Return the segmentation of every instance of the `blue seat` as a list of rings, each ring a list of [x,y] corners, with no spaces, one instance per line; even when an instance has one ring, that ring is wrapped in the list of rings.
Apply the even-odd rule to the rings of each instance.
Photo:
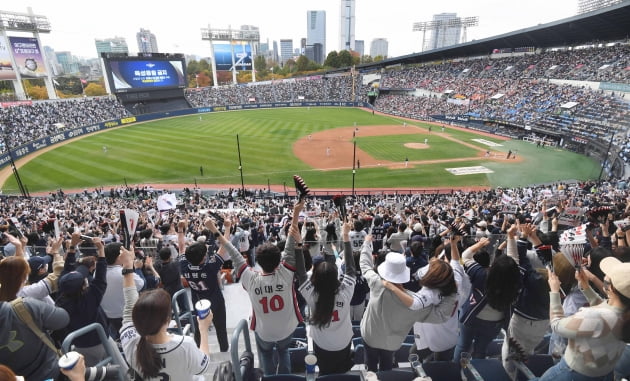
[[[434,380],[460,380],[460,368],[459,364],[451,361],[432,361],[423,363],[422,366],[426,374]]]
[[[195,325],[193,321],[195,319],[194,312],[189,299],[185,288],[176,292],[172,297],[172,304],[171,302],[173,320],[175,321],[177,327],[172,329],[177,335],[187,335],[191,332],[194,336],[195,329]],[[180,305],[184,305],[184,309],[180,309]]]
[[[292,372],[305,372],[305,366],[304,359],[308,352],[308,349],[305,345],[304,347],[294,348],[290,348],[289,351],[290,360],[291,364],[291,368]]]
[[[501,358],[502,348],[502,344],[503,346],[504,339],[493,339],[490,343],[486,349],[486,357],[493,358]]]
[[[363,340],[362,337],[355,337],[357,338],[352,338],[352,344],[355,349],[358,345],[362,345],[363,344]]]
[[[365,348],[363,344],[359,344],[354,347],[354,353],[353,360],[355,364],[355,365],[364,364],[366,363],[366,357]]]
[[[353,334],[353,338],[361,337],[361,335],[360,326],[352,326]]]
[[[529,356],[524,364],[524,366],[528,368],[535,377],[539,377],[543,375],[545,371],[554,365],[554,361],[552,355],[539,355],[535,354]],[[529,379],[526,374],[519,370],[518,375],[518,381],[524,381]]]
[[[402,343],[400,348],[396,351],[394,356],[394,360],[396,364],[403,363],[407,363],[410,361],[408,361],[410,350],[413,345],[414,344],[406,343]]]
[[[294,331],[292,337],[295,339],[306,339],[306,328],[303,326],[298,325]]]
[[[404,369],[393,369],[389,371],[381,371],[377,373],[378,379],[380,381],[411,381],[416,377],[414,372],[409,368]]]
[[[403,343],[415,344],[415,335],[411,334],[413,335],[407,335],[404,340]]]
[[[116,372],[118,376],[118,380],[122,381],[126,379],[124,370],[123,369],[121,361],[124,361],[120,353],[116,353],[119,351],[117,347],[111,343],[106,334],[104,329],[100,323],[92,323],[88,325],[71,332],[66,336],[62,344],[62,350],[64,354],[71,350],[73,342],[75,339],[95,330],[105,350],[107,357],[102,360],[95,365],[99,367],[101,366],[112,365],[117,366]]]

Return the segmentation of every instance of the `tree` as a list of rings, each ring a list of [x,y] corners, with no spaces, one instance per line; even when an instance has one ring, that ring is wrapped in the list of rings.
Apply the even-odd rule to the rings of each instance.
[[[329,52],[326,59],[324,63],[324,66],[336,68],[340,67],[339,66],[339,59],[337,51],[333,51]]]
[[[379,56],[374,57],[373,62],[379,62],[384,60],[384,57],[381,55],[377,55]]]
[[[303,72],[308,70],[309,66],[309,59],[304,55],[300,55],[297,60],[296,64],[296,68],[297,72]]]
[[[353,62],[353,60],[352,56],[349,51],[345,50],[341,50],[343,51],[339,52],[338,59],[338,65],[340,65],[336,67],[347,67],[352,66]]]
[[[199,70],[199,65],[198,61],[194,60],[191,60],[187,62],[186,67],[186,71],[189,76],[198,72]]]
[[[369,55],[363,55],[361,58],[361,63],[372,63],[373,61],[372,57]]]
[[[90,82],[85,88],[84,92],[86,96],[90,97],[93,96],[99,96],[106,95],[107,93],[105,89],[102,85],[96,83]]]
[[[196,73],[195,82],[195,86],[202,87],[207,87],[212,85],[212,78],[210,77],[209,76],[207,71],[202,71],[197,74]]]
[[[296,62],[291,58],[286,61],[284,66],[283,71],[287,73],[293,72],[296,65]]]
[[[265,57],[263,55],[259,55],[255,57],[254,62],[254,67],[257,72],[257,74],[266,72],[267,69],[267,65]]]

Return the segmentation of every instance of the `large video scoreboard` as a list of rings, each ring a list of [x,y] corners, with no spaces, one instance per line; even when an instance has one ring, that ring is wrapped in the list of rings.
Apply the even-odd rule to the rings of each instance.
[[[110,91],[115,94],[156,90],[182,89],[187,86],[185,66],[185,61],[183,55],[179,54],[157,54],[145,53],[140,56],[128,56],[104,53],[103,56],[105,68],[109,85]]]

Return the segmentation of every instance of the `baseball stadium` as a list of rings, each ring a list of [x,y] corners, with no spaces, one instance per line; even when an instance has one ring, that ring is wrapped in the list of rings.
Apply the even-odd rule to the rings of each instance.
[[[0,81],[9,89],[0,98],[0,205],[0,318],[0,373],[32,380],[64,379],[227,380],[622,380],[630,376],[630,196],[627,182],[630,175],[630,1],[625,0],[565,19],[496,36],[398,57],[279,78],[264,78],[213,86],[229,76],[217,55],[211,66],[212,85],[198,86],[199,73],[186,70],[192,64],[180,53],[125,54],[101,53],[105,95],[88,96],[81,78],[79,97],[59,97],[61,85],[45,72],[42,55],[24,59],[16,49],[29,44],[39,51],[38,33],[51,32],[47,17],[0,11]],[[236,30],[230,39],[252,44],[248,71],[253,65],[258,33]],[[48,98],[35,100],[29,92],[37,85]],[[211,46],[221,39],[207,29]]]

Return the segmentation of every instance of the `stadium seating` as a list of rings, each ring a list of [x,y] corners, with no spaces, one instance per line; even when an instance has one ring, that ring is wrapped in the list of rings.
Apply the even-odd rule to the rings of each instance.
[[[186,335],[190,333],[194,335],[195,329],[195,324],[193,324],[193,319],[195,318],[194,311],[191,305],[186,289],[181,289],[173,295],[171,304],[173,313],[173,319],[177,327],[169,329],[179,335]],[[180,305],[184,304],[184,310],[180,310]]]
[[[115,353],[119,351],[117,347],[113,346],[107,336],[101,324],[97,323],[93,323],[76,330],[68,334],[64,340],[61,347],[64,354],[72,350],[72,344],[75,339],[92,331],[96,331],[103,346],[108,356],[96,364],[97,368],[108,365],[114,365],[118,367],[117,374],[118,372],[118,380],[122,381],[126,381],[126,375],[123,369],[125,369],[120,359],[122,358],[120,353]]]

